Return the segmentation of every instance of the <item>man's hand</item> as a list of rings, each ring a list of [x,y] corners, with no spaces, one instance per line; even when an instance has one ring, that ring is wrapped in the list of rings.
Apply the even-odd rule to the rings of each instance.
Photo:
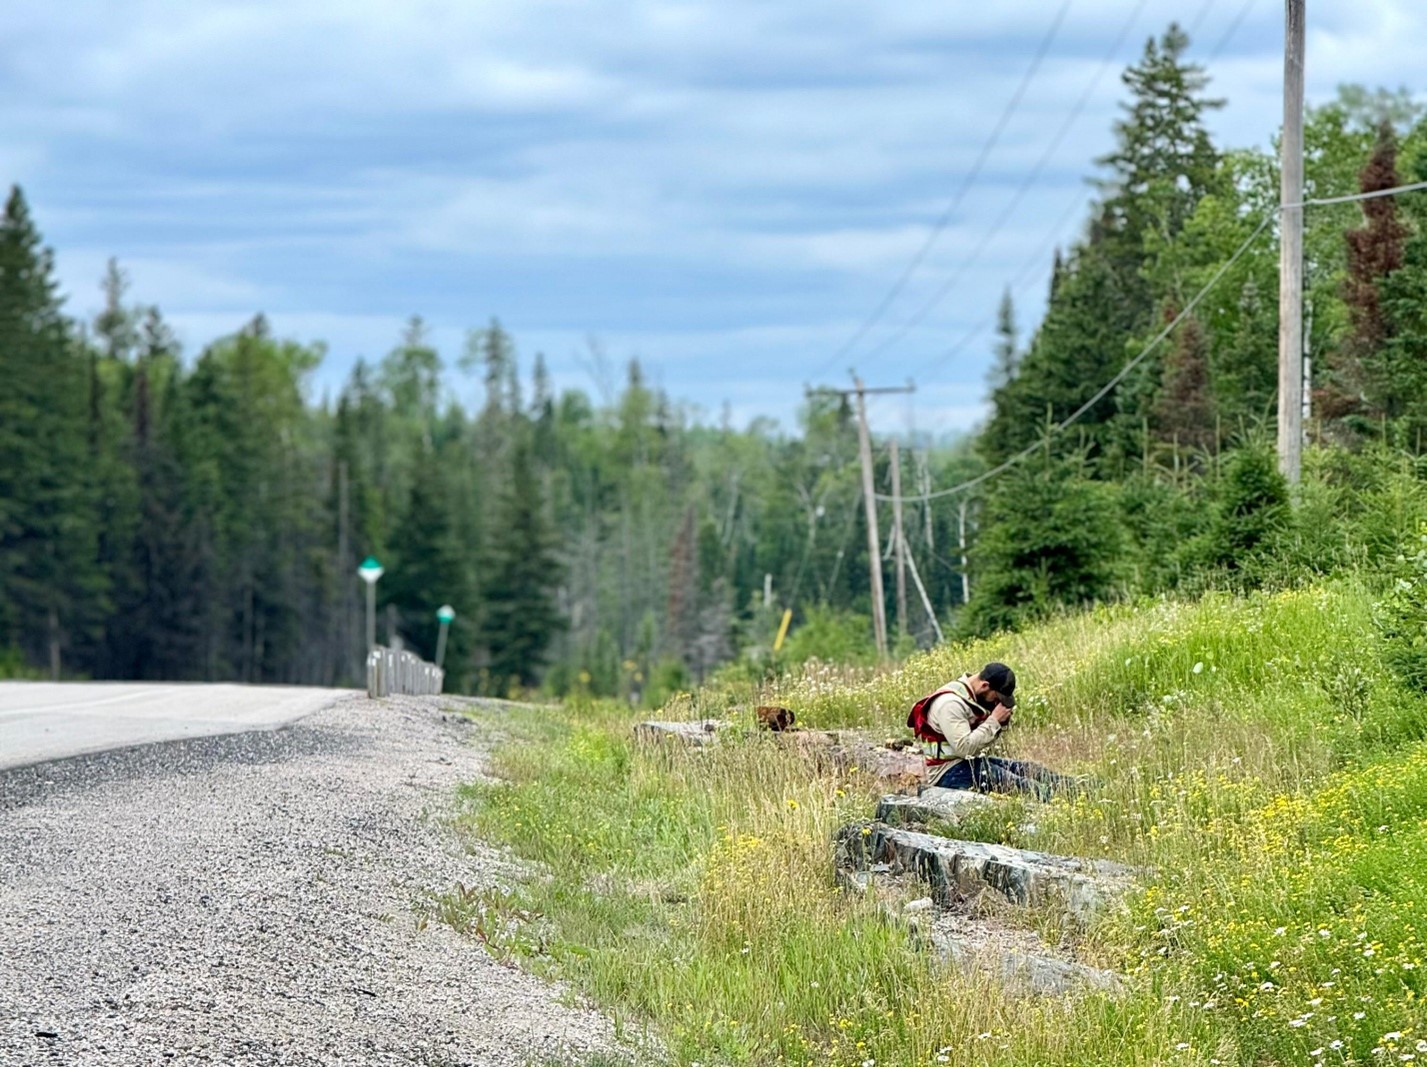
[[[999,725],[1004,726],[1010,722],[1012,715],[1012,709],[1000,703],[990,712],[990,718],[994,719]]]

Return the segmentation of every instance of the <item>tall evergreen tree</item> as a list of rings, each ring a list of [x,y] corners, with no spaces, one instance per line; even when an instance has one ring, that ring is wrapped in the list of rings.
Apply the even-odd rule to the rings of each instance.
[[[993,349],[993,363],[988,375],[988,384],[993,392],[1006,386],[1016,377],[1020,357],[1013,299],[1009,287],[1004,292],[997,312],[996,339]]]
[[[131,565],[139,594],[131,605],[115,605],[130,631],[131,653],[128,676],[156,680],[201,678],[203,636],[200,627],[204,613],[199,599],[202,575],[196,520],[188,496],[185,466],[182,376],[177,342],[157,311],[150,309],[143,318],[134,375],[132,419],[132,454],[140,504]]]
[[[425,658],[434,660],[439,626],[434,613],[444,603],[455,608],[457,621],[450,630],[445,665],[454,690],[469,684],[473,656],[476,603],[471,587],[473,558],[461,537],[446,465],[451,457],[428,453],[417,463],[408,509],[393,531],[389,567],[390,577],[384,579],[384,599],[398,611],[402,635]]]
[[[141,311],[126,304],[128,278],[112,258],[101,281],[105,307],[94,320],[94,332],[88,355],[90,371],[90,463],[96,487],[97,563],[107,578],[111,610],[107,612],[103,635],[93,651],[92,668],[99,676],[130,676],[135,672],[139,634],[132,624],[133,612],[144,596],[143,580],[134,565],[134,542],[140,520],[141,501],[132,413],[135,402],[136,373],[135,358],[139,346]]]
[[[1400,413],[1403,423],[1402,442],[1420,452],[1427,446],[1427,200],[1421,193],[1400,198],[1399,208],[1412,229],[1412,236],[1405,242],[1401,266],[1381,282],[1381,307],[1386,320],[1386,339],[1372,363],[1372,379],[1391,387],[1391,394],[1382,398],[1382,407]],[[1418,154],[1412,181],[1427,181],[1427,154]]]
[[[1174,23],[1161,38],[1148,40],[1142,58],[1122,76],[1131,96],[1115,128],[1116,148],[1098,161],[1108,172],[1100,182],[1101,200],[1094,206],[1088,235],[1067,257],[1057,255],[1046,316],[1023,356],[1016,379],[994,392],[994,413],[978,444],[987,461],[998,462],[1033,443],[1049,422],[1059,422],[1087,402],[1128,360],[1134,341],[1153,320],[1156,300],[1147,272],[1156,248],[1175,238],[1203,198],[1221,182],[1219,159],[1205,126],[1206,115],[1223,103],[1205,96],[1208,79],[1202,68],[1184,60],[1189,37]],[[1144,369],[1145,382],[1129,384],[1121,396],[1105,398],[1077,420],[1099,450],[1139,433],[1114,433],[1098,427],[1119,417],[1137,429],[1149,412],[1157,379],[1152,366]]]
[[[1329,355],[1329,388],[1335,392],[1333,412],[1342,416],[1399,417],[1405,408],[1405,398],[1394,375],[1389,346],[1392,321],[1383,307],[1382,288],[1391,274],[1403,266],[1405,246],[1410,230],[1401,220],[1396,198],[1388,196],[1362,201],[1364,224],[1343,234],[1348,250],[1344,295],[1351,329],[1339,348]],[[1379,192],[1400,185],[1396,167],[1396,137],[1390,124],[1385,121],[1379,128],[1374,151],[1360,175],[1359,186],[1363,193]]]
[[[66,649],[92,636],[104,613],[105,578],[96,561],[97,527],[89,430],[91,385],[87,360],[61,310],[51,253],[43,244],[20,188],[12,188],[0,220],[0,433],[0,648],[19,648],[57,674]]]
[[[486,610],[486,641],[489,647],[489,671],[493,686],[500,691],[513,685],[532,686],[540,678],[551,639],[564,623],[555,598],[561,572],[554,534],[547,517],[527,441],[517,440],[512,448],[510,475],[498,507],[499,520],[482,591]]]
[[[1165,362],[1161,389],[1154,410],[1154,426],[1160,439],[1179,448],[1202,452],[1213,446],[1216,437],[1214,397],[1209,369],[1208,342],[1205,332],[1197,317],[1190,315],[1179,326],[1172,350]]]
[[[1146,237],[1153,232],[1170,239],[1179,232],[1201,198],[1215,185],[1219,158],[1205,125],[1207,113],[1223,106],[1223,101],[1204,96],[1209,80],[1203,68],[1184,60],[1190,37],[1173,22],[1160,40],[1149,39],[1139,63],[1129,68],[1122,77],[1132,96],[1115,128],[1117,147],[1097,162],[1110,172],[1099,183],[1104,196],[1093,225],[1091,240],[1111,262],[1127,295],[1135,299],[1139,315],[1150,313],[1150,296],[1140,277]]]

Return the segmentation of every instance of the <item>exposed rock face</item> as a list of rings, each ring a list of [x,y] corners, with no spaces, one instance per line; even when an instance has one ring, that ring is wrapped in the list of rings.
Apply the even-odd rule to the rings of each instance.
[[[853,765],[905,793],[914,792],[923,782],[924,761],[920,753],[913,751],[890,749],[862,741],[849,749],[849,758]]]
[[[634,729],[636,739],[655,743],[675,741],[697,746],[711,743],[715,738],[716,732],[728,724],[715,720],[700,720],[681,722],[649,721],[638,723]]]
[[[934,901],[946,906],[990,890],[1019,905],[1056,905],[1077,919],[1085,919],[1130,889],[1132,870],[1110,861],[1064,857],[988,843],[955,840],[873,823],[844,827],[836,837],[838,866],[857,872],[883,870],[891,874],[912,873],[929,884]]]
[[[1014,905],[1048,906],[1083,921],[1131,889],[1132,869],[1109,861],[1058,856],[996,844],[959,840],[889,826],[880,821],[846,826],[835,835],[838,882],[847,889],[878,894],[890,910],[908,923],[915,943],[949,965],[992,976],[1011,994],[1062,996],[1088,992],[1122,992],[1127,980],[1114,972],[1092,967],[1047,944],[1029,927],[997,919],[997,910],[974,903],[988,891]],[[1003,802],[997,798],[967,791],[932,789],[917,797],[886,796],[877,809],[881,819],[956,821],[967,813]],[[893,906],[887,897],[906,893],[913,878],[929,885],[930,896]]]
[[[818,770],[845,773],[854,770],[875,777],[891,789],[906,793],[915,792],[922,780],[923,762],[918,752],[877,744],[853,731],[819,731],[792,727],[793,713],[785,709],[770,706],[757,709],[760,723],[776,733],[778,742],[795,746],[809,755]],[[639,723],[633,728],[637,740],[656,743],[678,742],[695,746],[703,746],[714,742],[719,731],[735,724],[719,720],[649,721]],[[776,723],[783,721],[782,713],[786,713],[787,728],[779,728]]]
[[[1086,989],[1116,992],[1123,990],[1125,981],[1114,972],[1035,952],[1028,952],[980,943],[962,934],[939,929],[934,925],[923,937],[926,944],[944,960],[954,966],[996,974],[1008,988],[1035,995],[1062,995]]]
[[[918,752],[874,743],[866,737],[850,731],[795,730],[784,734],[787,741],[813,753],[830,768],[845,773],[853,769],[876,778],[901,793],[913,793],[923,781],[923,759]]]
[[[932,787],[924,789],[917,795],[892,794],[882,797],[876,809],[876,821],[894,825],[921,824],[936,820],[955,825],[970,812],[983,811],[1001,802],[994,796],[969,790]]]

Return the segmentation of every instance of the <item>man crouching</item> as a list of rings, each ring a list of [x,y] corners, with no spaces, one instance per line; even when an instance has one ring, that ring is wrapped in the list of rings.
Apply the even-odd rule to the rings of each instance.
[[[926,785],[955,789],[1028,794],[1046,802],[1057,792],[1074,790],[1076,780],[1055,773],[1037,763],[984,755],[1012,719],[1015,701],[1016,676],[1007,665],[995,662],[986,664],[977,675],[965,675],[915,703],[907,723],[919,740],[925,759]]]

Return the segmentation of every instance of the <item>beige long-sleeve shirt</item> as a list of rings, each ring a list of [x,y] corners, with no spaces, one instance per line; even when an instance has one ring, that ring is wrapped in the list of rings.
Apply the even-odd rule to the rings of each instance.
[[[986,711],[977,704],[969,689],[972,675],[968,674],[944,687],[952,690],[936,698],[928,709],[928,724],[947,740],[940,747],[940,757],[953,761],[944,765],[928,769],[931,776],[939,777],[962,759],[981,755],[995,742],[1002,728],[1000,723],[986,715]],[[976,720],[984,717],[984,721],[976,725]]]

